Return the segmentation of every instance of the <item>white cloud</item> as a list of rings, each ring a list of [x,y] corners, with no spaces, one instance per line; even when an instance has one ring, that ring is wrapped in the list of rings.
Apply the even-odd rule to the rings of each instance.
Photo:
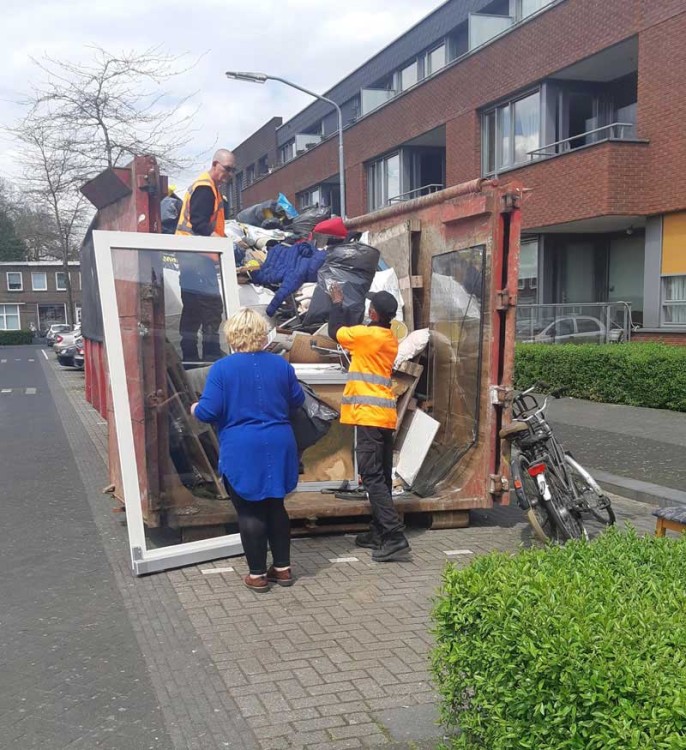
[[[217,145],[234,147],[276,114],[288,119],[311,102],[310,98],[275,82],[259,85],[229,81],[223,76],[226,69],[251,70],[279,74],[315,91],[325,91],[442,3],[438,0],[351,0],[338,6],[322,4],[321,0],[253,0],[244,3],[237,0],[165,0],[5,0],[3,11],[3,64],[0,68],[0,128],[10,126],[22,112],[15,103],[44,75],[31,61],[31,57],[41,60],[46,56],[73,61],[87,61],[92,53],[89,47],[97,44],[111,51],[147,49],[160,44],[173,55],[184,55],[198,64],[165,87],[176,101],[195,91],[194,141],[189,151],[203,167],[208,153]],[[0,132],[0,177],[18,178],[22,169],[10,138]],[[178,184],[185,184],[198,170],[185,175],[171,175]]]

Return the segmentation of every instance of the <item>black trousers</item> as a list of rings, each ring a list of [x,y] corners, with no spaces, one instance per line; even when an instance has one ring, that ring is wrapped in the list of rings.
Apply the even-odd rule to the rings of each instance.
[[[404,526],[393,503],[392,494],[393,446],[394,433],[392,429],[358,426],[356,450],[358,469],[364,487],[368,494],[372,509],[373,524],[380,535],[384,538],[403,531]]]
[[[183,359],[187,361],[198,360],[198,343],[197,338],[198,330],[202,329],[203,353],[202,360],[212,360],[221,356],[221,351],[219,343],[219,329],[221,325],[223,309],[223,304],[221,296],[200,294],[196,292],[181,290],[182,308],[179,327],[181,338],[181,347]]]
[[[267,568],[267,547],[271,550],[274,567],[290,567],[290,521],[284,505],[284,498],[269,498],[258,501],[248,501],[238,495],[228,482],[224,480],[226,487],[238,516],[239,531],[250,573],[254,575],[266,574]]]

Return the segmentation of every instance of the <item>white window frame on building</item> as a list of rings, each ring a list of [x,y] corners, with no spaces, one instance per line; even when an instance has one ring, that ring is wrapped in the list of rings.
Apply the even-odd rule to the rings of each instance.
[[[540,148],[542,125],[542,113],[541,88],[539,87],[489,109],[482,114],[482,174],[486,176],[496,175],[503,171],[521,167],[534,160],[529,152]],[[537,100],[537,131],[535,139],[524,133],[518,133],[518,106],[523,107],[525,102]],[[528,137],[530,142],[525,142]]]
[[[427,76],[435,73],[445,67],[448,62],[448,45],[446,40],[444,40],[439,44],[427,52],[426,56],[425,71]],[[442,62],[435,66],[431,56],[437,55],[435,54],[442,50]]]
[[[32,291],[48,291],[47,278],[47,272],[31,272],[31,277]],[[36,278],[42,278],[43,284],[37,284]]]
[[[259,177],[269,174],[269,159],[268,155],[264,155],[258,160],[257,165],[257,173]]]
[[[67,291],[67,283],[66,278],[67,272],[63,271],[55,271],[55,277],[56,291]],[[63,285],[60,285],[59,280],[61,276],[65,279]]]
[[[420,63],[419,59],[414,59],[405,65],[398,71],[397,78],[397,84],[396,89],[399,91],[406,91],[414,86],[422,80],[422,72],[420,69]],[[414,75],[413,79],[406,80],[405,73],[411,70],[414,67]]]
[[[660,285],[660,321],[662,326],[686,328],[686,212],[664,215],[662,222],[661,272]]]
[[[20,304],[16,304],[0,303],[0,331],[17,330],[21,330]],[[16,318],[16,327],[8,328],[7,321],[8,317]],[[12,314],[8,313],[8,308],[13,308],[17,311]]]
[[[279,148],[279,161],[282,165],[287,163],[294,159],[296,154],[296,150],[295,137],[288,142]]]
[[[24,288],[23,287],[23,273],[20,271],[7,271],[6,274],[6,278],[7,290],[10,292],[22,292]],[[18,282],[10,279],[18,276],[19,278]]]
[[[320,205],[321,199],[321,185],[317,185],[300,192],[297,196],[298,200],[298,207],[300,211],[306,208]]]
[[[250,164],[245,170],[245,174],[246,186],[252,185],[255,181],[256,170],[255,164]]]

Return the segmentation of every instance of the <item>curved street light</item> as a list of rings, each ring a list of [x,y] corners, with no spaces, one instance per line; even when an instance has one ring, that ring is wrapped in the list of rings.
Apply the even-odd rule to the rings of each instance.
[[[228,79],[264,84],[268,80],[277,81],[296,89],[313,97],[329,104],[335,108],[337,113],[338,119],[339,162],[341,217],[346,220],[346,203],[345,174],[343,142],[343,121],[341,109],[337,103],[330,99],[304,88],[301,86],[283,78],[262,73],[229,71],[225,74]]]

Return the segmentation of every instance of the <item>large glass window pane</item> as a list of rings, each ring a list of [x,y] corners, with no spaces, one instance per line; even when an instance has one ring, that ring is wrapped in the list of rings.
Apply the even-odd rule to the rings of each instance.
[[[0,330],[19,330],[20,326],[19,309],[19,305],[0,305]]]
[[[47,274],[44,272],[34,272],[31,274],[32,278],[32,287],[33,291],[47,291]]]
[[[380,89],[361,89],[361,109],[362,115],[364,115],[385,103],[394,97],[396,93],[394,90]]]
[[[7,277],[7,287],[9,291],[22,291],[23,287],[23,281],[21,272],[7,272],[6,279]]]
[[[416,60],[412,64],[402,69],[400,76],[401,82],[401,90],[406,90],[418,82],[418,66]]]
[[[540,94],[537,92],[514,103],[514,163],[518,164],[531,160],[529,152],[540,147]]]
[[[483,143],[482,147],[483,153],[483,168],[485,174],[491,174],[495,172],[496,168],[496,114],[494,110],[484,116],[483,139]]]
[[[538,238],[521,241],[520,252],[519,277],[519,291],[518,302],[521,304],[533,304],[537,303],[538,271]]]
[[[446,46],[444,44],[435,49],[428,54],[428,69],[429,74],[434,73],[446,65]]]
[[[400,157],[398,153],[386,159],[386,201],[396,197],[400,194],[401,190],[400,185]]]
[[[499,108],[496,112],[496,130],[497,134],[496,153],[496,169],[506,168],[512,165],[511,109],[509,104]]]
[[[662,278],[662,295],[663,323],[670,325],[686,325],[686,276],[672,276]]]
[[[520,19],[529,16],[552,2],[552,0],[520,0],[521,4]]]
[[[67,287],[66,286],[66,276],[65,272],[56,272],[55,276],[56,280],[56,289],[59,291],[65,291]]]
[[[480,14],[470,14],[469,19],[469,49],[470,51],[480,46],[511,27],[513,23],[513,18],[509,16],[490,15]]]

